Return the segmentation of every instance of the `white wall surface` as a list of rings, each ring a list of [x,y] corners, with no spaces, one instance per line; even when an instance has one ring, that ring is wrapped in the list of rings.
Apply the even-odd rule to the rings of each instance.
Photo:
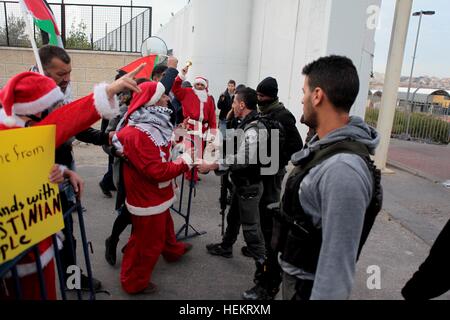
[[[358,69],[361,82],[361,91],[352,113],[360,116],[364,115],[370,73],[372,69],[372,56],[374,45],[374,30],[369,30],[366,24],[368,17],[367,9],[371,4],[380,5],[380,0],[230,0],[225,1],[191,0],[190,4],[173,18],[158,34],[166,41],[183,64],[188,58],[194,62],[189,76],[201,75],[210,79],[211,91],[216,98],[224,90],[230,78],[254,88],[264,77],[271,76],[278,80],[280,99],[299,120],[304,110],[301,103],[302,95],[303,77],[301,73],[303,66],[324,55],[333,54],[345,55],[352,59]],[[307,129],[302,125],[298,124],[301,134],[305,137]]]
[[[369,88],[369,80],[372,69],[373,61],[375,29],[368,29],[367,22],[368,17],[367,8],[372,5],[376,5],[381,6],[381,0],[333,0],[332,4],[330,22],[327,45],[327,54],[333,54],[344,55],[352,59],[357,68],[360,79],[360,91],[357,100],[352,109],[352,114],[363,117],[365,113],[365,108],[367,104],[367,95]],[[354,14],[349,14],[349,7]]]
[[[165,40],[169,48],[174,48],[174,54],[179,58],[181,67],[188,60],[192,61],[193,65],[188,74],[188,80],[192,81],[195,76],[204,76],[210,81],[210,91],[216,99],[225,89],[229,80],[233,79],[238,83],[247,83],[248,56],[251,26],[251,14],[253,6],[253,0],[230,0],[224,1],[192,0],[190,4],[177,14],[170,23],[163,27],[157,35]]]

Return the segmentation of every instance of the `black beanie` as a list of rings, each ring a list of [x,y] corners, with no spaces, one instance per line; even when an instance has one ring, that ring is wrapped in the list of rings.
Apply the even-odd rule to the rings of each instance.
[[[257,92],[269,97],[276,98],[277,98],[278,94],[278,85],[276,79],[272,78],[273,77],[268,77],[260,82],[260,83],[257,87]]]

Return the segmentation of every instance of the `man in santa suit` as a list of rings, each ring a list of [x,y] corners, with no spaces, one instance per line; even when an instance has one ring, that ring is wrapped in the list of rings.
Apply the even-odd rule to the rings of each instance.
[[[167,106],[169,98],[165,93],[164,84],[155,82],[148,82],[140,85],[142,93],[134,95],[130,106],[113,139],[113,143],[117,150],[127,159],[124,163],[122,171],[126,193],[126,209],[131,213],[132,225],[132,231],[124,252],[120,278],[123,289],[129,294],[146,293],[156,292],[156,285],[150,282],[153,269],[161,255],[169,262],[175,262],[191,248],[190,244],[177,242],[169,209],[175,200],[173,179],[190,170],[193,162],[190,153],[185,153],[175,161],[170,161],[171,138],[173,133],[173,126],[170,121],[172,111]]]
[[[116,94],[125,89],[140,91],[133,79],[134,73],[127,78],[109,85],[101,84],[96,86],[93,93],[56,110],[41,121],[41,117],[43,112],[57,105],[63,101],[64,96],[60,89],[52,79],[34,72],[23,72],[10,79],[0,92],[0,130],[5,130],[44,125],[56,125],[56,140],[55,147],[57,148],[69,138],[86,129],[103,117],[113,117],[118,111],[118,104]],[[16,266],[22,291],[22,299],[31,300],[41,299],[39,281],[36,266],[36,256],[31,252],[22,258]],[[55,251],[50,237],[37,244],[44,276],[44,282],[47,294],[47,299],[56,300],[55,274],[53,259]],[[74,186],[75,192],[80,194],[82,190],[82,180],[72,171],[63,166],[53,167],[49,179],[51,183],[60,183],[63,177],[68,178]],[[14,298],[16,294],[10,273],[6,277],[6,287],[0,293],[2,299]]]
[[[196,77],[193,83],[193,88],[182,88],[182,82],[186,79],[186,75],[188,71],[188,67],[185,67],[175,80],[172,90],[177,100],[181,101],[184,119],[187,121],[187,127],[188,131],[191,135],[191,140],[196,142],[194,143],[197,158],[202,158],[205,143],[213,140],[217,130],[217,124],[214,99],[208,93],[208,80],[202,77]],[[193,181],[198,182],[198,172],[195,168]],[[192,178],[190,172],[186,175],[189,180]]]

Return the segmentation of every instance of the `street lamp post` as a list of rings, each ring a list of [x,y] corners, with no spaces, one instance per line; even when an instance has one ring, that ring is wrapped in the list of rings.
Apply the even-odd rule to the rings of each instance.
[[[406,101],[411,104],[410,105],[406,133],[408,140],[410,139],[409,132],[410,123],[411,119],[411,113],[413,112],[412,108],[412,104],[409,99],[411,90],[412,80],[414,70],[416,55],[418,44],[422,19],[423,14],[424,15],[434,15],[436,11],[419,11],[413,13],[412,16],[419,16],[419,21],[416,39],[414,52],[411,70],[411,74],[410,75]]]

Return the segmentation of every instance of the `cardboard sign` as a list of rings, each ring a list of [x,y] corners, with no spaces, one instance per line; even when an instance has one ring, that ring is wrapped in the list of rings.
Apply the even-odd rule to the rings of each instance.
[[[54,163],[55,151],[55,126],[43,126],[31,128],[15,129],[0,131],[0,264],[10,260],[14,258],[27,249],[59,231],[64,227],[62,207],[61,206],[58,185],[49,183],[49,174]]]

